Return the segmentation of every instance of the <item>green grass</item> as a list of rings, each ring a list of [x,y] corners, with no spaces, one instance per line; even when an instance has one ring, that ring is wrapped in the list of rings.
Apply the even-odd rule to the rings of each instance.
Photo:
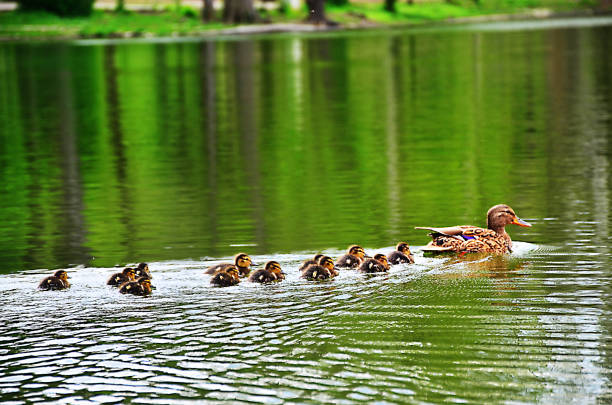
[[[62,18],[47,13],[13,12],[0,13],[0,37],[7,38],[60,37],[104,37],[127,36],[163,36],[196,34],[213,29],[228,28],[228,24],[216,23],[203,24],[198,17],[199,11],[188,7],[182,7],[178,10],[171,8],[155,13],[144,13],[126,12],[120,13],[96,11],[90,17]],[[418,3],[411,5],[404,0],[396,0],[396,13],[384,12],[382,2],[372,3],[357,3],[340,6],[327,6],[326,11],[329,18],[342,24],[351,25],[367,22],[384,25],[416,24],[453,18],[502,13],[519,13],[531,8],[547,8],[557,11],[563,11],[594,7],[597,0],[481,0],[478,4],[473,0],[453,0],[453,3],[439,2]],[[261,10],[260,15],[268,22],[302,22],[306,15],[306,10],[283,13],[277,10],[269,11]]]
[[[415,24],[456,18],[495,14],[508,14],[524,12],[530,9],[539,8],[547,8],[557,11],[565,11],[589,8],[596,6],[596,1],[592,0],[482,0],[478,5],[474,1],[460,0],[449,3],[420,3],[409,5],[406,1],[396,0],[396,13],[384,11],[382,3],[359,3],[338,7],[327,7],[328,16],[333,20],[346,24],[354,23],[365,20],[383,24]]]
[[[62,18],[46,13],[18,12],[0,13],[0,36],[17,38],[24,37],[75,37],[79,36],[90,37],[135,36],[147,35],[160,36],[193,34],[207,30],[227,27],[229,25],[218,23],[203,24],[198,17],[169,11],[155,14],[131,13],[117,13],[96,11],[89,17]]]

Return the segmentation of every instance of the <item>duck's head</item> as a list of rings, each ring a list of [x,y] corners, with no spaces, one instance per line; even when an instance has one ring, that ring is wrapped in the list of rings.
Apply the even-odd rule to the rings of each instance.
[[[323,255],[319,258],[318,263],[319,265],[327,269],[333,273],[335,270],[335,266],[334,262],[332,258],[328,256]]]
[[[142,262],[141,264],[140,262],[135,270],[135,272],[140,274],[145,273],[149,273],[149,268],[147,263]]]
[[[322,254],[316,254],[313,259],[316,263],[318,263],[321,257],[326,256]]]
[[[59,270],[54,273],[54,276],[58,278],[63,281],[63,282],[68,283],[68,279],[70,278],[65,270]]]
[[[374,256],[374,259],[380,263],[384,268],[388,270],[390,266],[389,265],[386,255],[379,253]]]
[[[151,281],[149,277],[145,276],[137,278],[137,281],[143,288],[145,292],[145,293],[150,294],[152,291]]]
[[[239,272],[236,266],[234,265],[232,265],[225,270],[226,273],[231,276],[234,280],[238,282],[240,281],[240,277]]]
[[[251,266],[252,262],[250,256],[244,253],[240,253],[235,256],[235,265],[238,267],[244,268],[248,268]]]
[[[365,258],[365,252],[363,248],[361,246],[357,245],[351,245],[348,249],[348,253],[351,255],[353,255],[363,259]]]
[[[135,280],[135,270],[132,268],[128,267],[123,269],[122,273],[127,276],[130,280]]]
[[[396,247],[396,250],[406,255],[410,255],[411,253],[408,243],[404,242],[400,242]]]
[[[277,279],[283,279],[285,275],[279,263],[275,261],[268,261],[265,265],[265,270],[269,271],[275,275]]]
[[[531,227],[531,224],[528,223],[519,218],[515,213],[512,208],[507,205],[503,204],[499,204],[492,207],[488,210],[487,215],[487,227],[499,233],[504,231],[504,226],[511,224],[518,225],[524,227]]]

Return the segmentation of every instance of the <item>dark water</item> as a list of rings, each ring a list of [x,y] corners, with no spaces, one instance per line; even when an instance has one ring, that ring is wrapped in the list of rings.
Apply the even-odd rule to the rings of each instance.
[[[485,25],[448,30],[372,32],[323,36],[147,43],[0,43],[0,403],[206,402],[305,403],[608,403],[612,402],[610,196],[612,117],[612,18],[558,22]],[[428,237],[414,225],[484,224],[486,209],[499,202],[507,203],[534,227],[507,229],[515,241],[515,253],[503,257],[427,258],[418,251]],[[389,252],[400,239],[411,243],[418,263],[394,267],[388,275],[370,278],[346,271],[330,283],[310,283],[298,278],[298,263],[318,251],[338,257],[350,243],[361,243],[369,253]],[[289,275],[285,282],[271,286],[242,285],[224,289],[210,287],[203,269],[240,251],[251,253],[256,263],[277,259]],[[115,267],[142,261],[149,261],[156,289],[150,298],[124,297],[103,285]],[[37,292],[37,281],[57,268],[68,268],[74,286],[66,292]]]

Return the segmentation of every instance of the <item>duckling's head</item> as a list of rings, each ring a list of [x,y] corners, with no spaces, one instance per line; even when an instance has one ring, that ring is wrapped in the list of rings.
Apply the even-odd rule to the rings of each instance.
[[[374,256],[374,259],[384,266],[386,270],[390,268],[386,255],[379,253]]]
[[[275,261],[268,261],[265,265],[265,270],[269,271],[275,275],[277,279],[282,279],[285,274],[282,270],[282,269],[279,263]]]
[[[136,269],[138,271],[145,272],[149,272],[149,268],[147,263],[142,262],[140,263],[139,263]]]
[[[54,273],[54,276],[67,283],[69,278],[70,278],[65,270],[59,270]]]
[[[396,247],[396,250],[406,255],[410,255],[411,253],[408,243],[404,242],[400,242]]]
[[[365,252],[363,248],[361,246],[357,245],[351,245],[348,249],[348,253],[352,255],[356,256],[362,259],[366,258],[365,257]]]
[[[135,280],[135,271],[133,268],[129,267],[123,269],[122,273],[127,276],[130,280]]]
[[[235,264],[237,267],[246,268],[250,267],[252,263],[252,261],[248,254],[243,253],[239,253],[239,254],[235,256]]]
[[[151,282],[150,278],[146,276],[142,276],[137,279],[137,281],[143,288],[146,293],[149,294],[152,292]]]
[[[488,210],[487,215],[487,227],[499,233],[503,232],[505,226],[511,224],[518,225],[524,227],[531,227],[531,224],[528,223],[517,217],[515,213],[512,208],[507,205],[503,204],[499,204],[492,207]]]
[[[320,258],[326,255],[320,254],[316,254],[313,259],[316,263],[319,263]]]
[[[332,258],[328,256],[322,255],[319,259],[318,264],[323,267],[333,272],[335,268],[334,262]]]
[[[239,282],[240,280],[239,272],[236,266],[234,265],[227,267],[225,271],[228,275],[232,277],[235,281]]]

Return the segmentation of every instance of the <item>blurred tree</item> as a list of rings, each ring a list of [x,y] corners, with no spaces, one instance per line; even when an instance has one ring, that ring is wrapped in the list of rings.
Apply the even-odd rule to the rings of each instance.
[[[396,12],[395,4],[395,0],[385,0],[384,5],[385,12],[386,11],[394,13]]]
[[[225,0],[224,4],[223,17],[224,21],[231,23],[252,23],[259,19],[254,7],[253,0]]]
[[[212,21],[214,17],[214,9],[213,0],[203,0],[202,5],[202,17],[203,21],[208,22]]]
[[[91,14],[94,0],[18,0],[18,5],[21,10],[43,10],[62,16],[68,16],[87,15]]]
[[[115,9],[116,12],[121,12],[125,11],[125,0],[117,0],[116,6]]]
[[[324,8],[324,0],[306,0],[307,7],[308,5],[309,14],[306,20],[308,22],[316,24],[334,24],[326,18]]]

